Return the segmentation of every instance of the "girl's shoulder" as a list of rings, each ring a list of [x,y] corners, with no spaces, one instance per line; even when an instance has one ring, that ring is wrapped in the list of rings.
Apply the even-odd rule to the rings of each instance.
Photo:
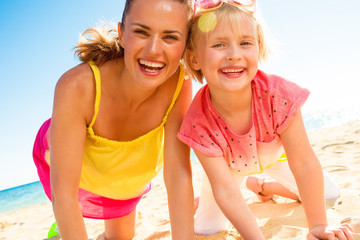
[[[259,98],[271,99],[276,97],[286,99],[290,101],[296,101],[300,95],[308,95],[309,91],[305,88],[301,87],[295,83],[277,75],[271,74],[266,73],[260,70],[259,70],[253,81],[253,88],[255,92]]]

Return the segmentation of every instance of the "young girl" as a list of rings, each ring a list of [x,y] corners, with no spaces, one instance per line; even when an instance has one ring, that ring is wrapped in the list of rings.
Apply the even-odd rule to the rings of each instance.
[[[309,94],[308,90],[301,88],[295,84],[275,75],[270,75],[258,70],[258,60],[264,60],[267,54],[267,49],[262,29],[253,12],[255,2],[251,0],[231,1],[195,1],[195,10],[199,10],[195,17],[186,58],[187,67],[199,82],[204,77],[207,83],[196,95],[185,117],[178,135],[179,139],[193,148],[206,173],[203,181],[198,208],[195,214],[195,233],[200,234],[213,234],[226,228],[228,218],[244,239],[264,239],[256,221],[239,190],[239,186],[246,176],[261,173],[267,174],[277,180],[266,180],[255,177],[248,178],[247,185],[265,201],[271,199],[274,193],[302,201],[305,211],[309,228],[308,239],[334,239],[334,235],[342,239],[352,239],[348,225],[328,228],[327,223],[324,199],[333,199],[339,197],[339,188],[328,176],[323,174],[320,164],[310,145],[304,126],[300,109]]]
[[[110,31],[105,35],[93,28],[85,32],[89,39],[77,45],[77,52],[83,63],[66,72],[60,79],[56,85],[52,118],[44,123],[36,138],[33,155],[41,181],[47,195],[52,201],[54,213],[62,239],[88,239],[82,217],[101,219],[105,219],[105,239],[132,239],[135,233],[136,206],[144,194],[150,190],[150,180],[164,167],[164,176],[168,193],[169,205],[173,239],[192,239],[193,235],[193,199],[189,151],[188,147],[179,141],[176,136],[181,124],[183,116],[191,101],[191,81],[186,81],[183,68],[180,63],[187,43],[192,7],[189,0],[127,0],[118,31]]]

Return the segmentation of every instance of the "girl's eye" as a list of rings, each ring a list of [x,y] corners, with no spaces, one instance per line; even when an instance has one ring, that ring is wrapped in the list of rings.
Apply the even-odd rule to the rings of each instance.
[[[216,48],[222,47],[225,45],[221,43],[216,43],[218,44],[215,44],[211,47]]]
[[[246,42],[241,42],[240,45],[244,46],[251,45],[251,42],[248,42],[244,41]]]

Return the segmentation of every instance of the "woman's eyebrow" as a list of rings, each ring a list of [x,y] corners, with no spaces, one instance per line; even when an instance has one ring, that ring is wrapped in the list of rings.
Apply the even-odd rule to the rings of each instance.
[[[175,30],[166,30],[162,33],[168,34],[172,34],[176,33],[182,36],[184,35],[179,31]],[[140,23],[134,23],[130,24],[132,25],[138,26],[147,30],[151,30],[152,29],[148,26]]]

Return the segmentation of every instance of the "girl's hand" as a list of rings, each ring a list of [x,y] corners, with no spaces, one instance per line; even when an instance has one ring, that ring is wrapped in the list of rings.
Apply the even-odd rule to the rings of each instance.
[[[316,226],[311,229],[310,230],[307,236],[307,240],[315,240],[324,239],[333,240],[337,239],[334,237],[336,237],[340,240],[353,240],[352,234],[350,234],[354,231],[350,225],[346,223],[336,226],[326,226],[322,225]]]

